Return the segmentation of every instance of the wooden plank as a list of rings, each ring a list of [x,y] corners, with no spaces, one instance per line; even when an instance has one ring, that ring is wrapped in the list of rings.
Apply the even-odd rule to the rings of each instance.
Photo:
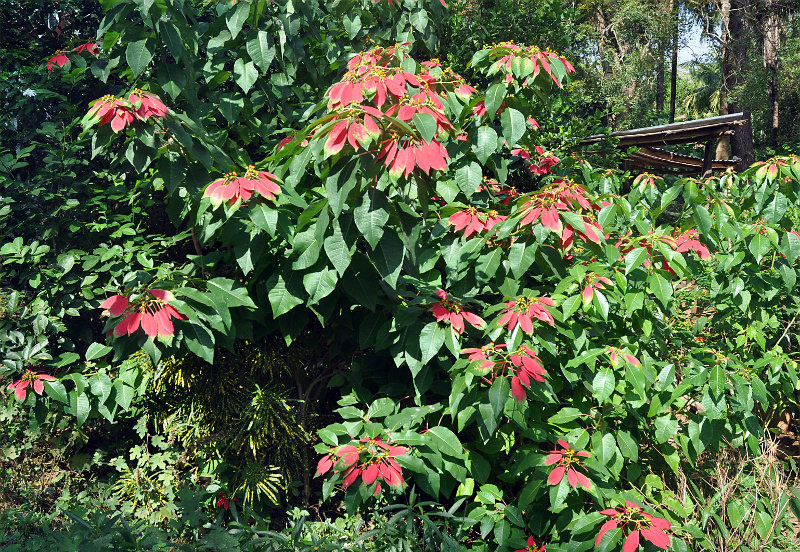
[[[735,114],[727,115],[697,120],[642,128],[623,131],[617,131],[610,134],[610,136],[618,138],[622,141],[623,139],[636,137],[667,136],[688,131],[708,130],[711,133],[715,132],[717,128],[722,127],[738,126],[747,123],[743,113],[737,113]],[[581,142],[584,145],[600,142],[607,137],[603,134],[589,136]]]

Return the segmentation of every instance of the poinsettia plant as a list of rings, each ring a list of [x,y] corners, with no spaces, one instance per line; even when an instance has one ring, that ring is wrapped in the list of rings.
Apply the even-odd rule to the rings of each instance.
[[[350,509],[367,508],[413,486],[437,501],[463,505],[481,540],[498,550],[580,550],[621,545],[630,552],[643,542],[683,549],[692,510],[664,485],[705,452],[729,445],[757,448],[763,429],[758,417],[772,394],[798,381],[784,354],[786,336],[768,330],[800,310],[794,291],[800,240],[790,226],[789,205],[800,205],[800,161],[780,158],[737,175],[700,181],[640,175],[625,194],[624,175],[540,144],[536,114],[576,71],[570,62],[556,52],[510,42],[488,45],[475,53],[468,73],[460,74],[435,57],[437,19],[448,9],[439,2],[293,1],[221,3],[210,13],[181,0],[105,0],[99,65],[117,67],[118,88],[87,107],[86,132],[92,134],[93,150],[162,193],[169,217],[185,234],[185,263],[120,274],[90,306],[109,315],[106,332],[85,354],[109,367],[139,348],[154,358],[192,353],[212,363],[216,352],[242,339],[277,337],[289,344],[311,334],[323,336],[316,364],[339,369],[320,376],[339,393],[339,421],[319,430],[317,470],[326,498],[342,496]],[[74,373],[46,384],[19,359],[7,365],[70,412],[103,415],[133,387],[122,382],[116,395],[95,393]],[[709,314],[691,318],[678,294],[703,281]],[[20,400],[36,401],[20,383],[14,387]],[[743,317],[761,322],[744,330]]]

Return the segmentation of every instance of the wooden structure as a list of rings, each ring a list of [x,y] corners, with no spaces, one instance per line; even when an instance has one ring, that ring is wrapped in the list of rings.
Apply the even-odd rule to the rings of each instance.
[[[691,121],[614,132],[609,135],[602,134],[590,136],[583,140],[580,145],[590,145],[599,143],[611,136],[616,139],[618,148],[637,147],[638,151],[632,154],[627,162],[628,167],[651,171],[669,170],[684,173],[697,173],[705,175],[713,171],[723,171],[729,168],[738,169],[738,159],[730,160],[714,160],[716,142],[720,137],[732,135],[750,120],[742,112],[733,114]],[[704,142],[705,149],[703,158],[669,152],[660,146]]]

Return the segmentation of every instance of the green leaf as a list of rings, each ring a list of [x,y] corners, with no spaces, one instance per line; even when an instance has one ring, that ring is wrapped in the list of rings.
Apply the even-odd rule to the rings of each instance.
[[[761,215],[766,223],[776,225],[780,223],[788,208],[789,203],[787,198],[780,192],[775,192],[771,201],[765,208]]]
[[[183,51],[183,43],[179,32],[176,26],[171,21],[162,20],[158,22],[161,38],[172,55],[176,60],[180,58]]]
[[[250,5],[249,0],[240,0],[240,1],[235,8],[228,11],[226,15],[226,24],[231,34],[232,39],[237,37],[250,13]]]
[[[213,335],[207,328],[196,321],[192,320],[181,324],[184,337],[184,342],[190,351],[199,357],[210,363],[213,363],[215,339]]]
[[[241,283],[225,278],[218,277],[206,282],[207,288],[216,304],[225,304],[228,308],[239,307],[257,308],[250,298],[245,287]]]
[[[483,175],[481,166],[478,163],[473,162],[458,168],[455,173],[456,184],[467,197],[471,197],[476,191],[481,184]]]
[[[244,106],[244,98],[239,92],[226,92],[221,94],[220,94],[217,100],[217,108],[227,121],[232,124],[236,122]]]
[[[430,441],[434,448],[442,453],[458,458],[463,458],[463,451],[461,443],[457,436],[449,429],[443,426],[436,426],[430,429],[425,434]]]
[[[656,418],[655,423],[655,437],[657,443],[665,443],[677,433],[678,427],[678,422],[672,414]]]
[[[45,390],[48,396],[64,404],[69,404],[70,400],[65,387],[59,380],[44,382]]]
[[[800,255],[800,237],[796,234],[792,232],[788,232],[784,237],[782,244],[782,253],[786,256],[789,263],[793,263]]]
[[[548,423],[556,425],[563,425],[573,421],[577,419],[583,415],[581,411],[577,408],[567,407],[568,408],[563,408],[556,414],[552,416],[548,419]]]
[[[510,147],[515,146],[525,133],[527,129],[527,125],[524,117],[521,112],[513,108],[507,108],[501,114],[501,120],[503,135]]]
[[[135,391],[134,388],[124,384],[121,380],[115,380],[114,385],[116,392],[115,403],[124,411],[128,411],[135,395]]]
[[[108,346],[104,345],[100,343],[92,343],[88,348],[85,357],[87,361],[95,360],[104,356],[113,349]]]
[[[483,126],[478,129],[476,137],[476,141],[472,148],[481,164],[486,164],[487,159],[496,151],[498,137],[496,131],[491,127],[487,126]]]
[[[724,392],[726,385],[726,375],[724,367],[721,363],[716,363],[710,370],[710,375],[709,384],[711,389],[715,395],[719,396]]]
[[[78,393],[74,391],[70,394],[70,410],[77,418],[77,424],[79,428],[87,420],[91,409],[91,405],[88,396],[84,393]]]
[[[617,444],[623,456],[635,462],[639,461],[638,460],[639,447],[638,444],[628,431],[622,430],[618,430],[616,433]]]
[[[608,400],[614,391],[615,385],[615,378],[613,372],[607,368],[596,373],[592,383],[592,388],[593,394],[600,404],[602,404]]]
[[[126,60],[134,75],[139,76],[146,68],[153,58],[153,40],[149,39],[143,39],[129,43],[126,49]]]
[[[768,237],[759,233],[755,233],[752,237],[748,245],[748,248],[752,254],[756,259],[756,262],[760,263],[764,256],[770,251],[771,243]]]
[[[612,460],[616,450],[616,442],[612,433],[604,433],[601,435],[599,431],[592,436],[592,446],[597,458],[602,464],[607,466]]]
[[[673,294],[673,289],[671,284],[663,275],[656,273],[651,273],[647,279],[648,287],[653,294],[662,304],[666,309]]]
[[[496,83],[487,90],[485,97],[485,106],[489,120],[493,120],[495,115],[505,99],[507,87],[504,83]]]
[[[394,231],[383,235],[371,257],[378,272],[390,286],[395,287],[400,273],[405,255],[405,247],[400,237]]]
[[[333,225],[333,234],[324,239],[323,245],[326,255],[340,276],[343,276],[351,261],[351,256],[350,249],[344,239],[340,225],[337,220]]]
[[[336,271],[325,266],[321,270],[308,273],[303,276],[303,284],[310,297],[308,304],[313,305],[317,303],[323,298],[330,294],[335,289],[337,281]]]
[[[258,72],[253,62],[246,62],[246,64],[242,58],[235,60],[233,73],[235,81],[244,92],[246,95],[258,78]]]
[[[273,316],[276,318],[284,314],[293,308],[304,303],[303,295],[303,291],[300,274],[294,271],[290,271],[288,276],[285,280],[283,274],[278,272],[274,273],[267,282],[268,296],[272,308]]]
[[[694,214],[694,218],[698,228],[699,233],[702,235],[706,235],[711,229],[713,224],[713,220],[708,210],[703,205],[697,204],[693,206]]]
[[[424,34],[426,30],[429,20],[427,12],[423,9],[417,9],[409,14],[409,21],[411,24],[419,33]]]
[[[645,248],[635,248],[625,255],[625,273],[626,275],[640,266],[643,262],[643,261],[649,257],[649,251]]]
[[[271,44],[270,34],[263,30],[258,32],[256,37],[248,41],[246,47],[252,61],[264,72],[268,71],[275,57],[276,51],[275,46]]]
[[[415,113],[412,118],[415,128],[420,134],[423,140],[428,144],[435,137],[437,129],[436,119],[430,113]]]
[[[385,196],[382,192],[371,187],[362,197],[362,203],[354,211],[354,219],[357,227],[370,245],[374,249],[383,235],[384,231],[384,225],[389,220],[388,202]]]
[[[505,405],[510,395],[510,388],[509,379],[506,377],[498,377],[492,384],[488,392],[488,396],[495,420],[502,415]]]
[[[446,335],[446,329],[437,322],[433,321],[426,324],[420,333],[420,338],[421,364],[426,364],[437,355],[444,343]]]

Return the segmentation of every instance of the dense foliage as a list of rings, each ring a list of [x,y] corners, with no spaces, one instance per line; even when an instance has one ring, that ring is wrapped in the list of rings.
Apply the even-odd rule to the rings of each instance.
[[[719,534],[749,549],[779,549],[796,499],[780,485],[765,495],[762,486],[784,470],[765,430],[794,403],[798,381],[794,329],[800,306],[796,293],[800,236],[793,230],[800,199],[800,158],[774,157],[743,172],[702,179],[623,174],[594,152],[572,150],[579,129],[555,126],[567,113],[564,87],[576,72],[566,55],[508,41],[477,45],[460,74],[438,58],[459,19],[439,0],[247,1],[105,0],[95,40],[71,44],[4,87],[15,117],[41,114],[31,134],[4,134],[0,163],[0,307],[0,338],[9,440],[29,431],[57,434],[53,447],[76,451],[93,438],[108,445],[82,464],[112,477],[100,503],[213,548],[228,537],[246,549],[313,544],[320,536],[286,505],[322,502],[383,527],[377,534],[340,526],[347,537],[376,547],[408,538],[422,549],[541,550],[716,549]],[[105,535],[119,546],[161,547],[159,529],[133,531],[118,519],[90,513],[69,532],[49,536],[83,542]],[[286,533],[260,533],[267,516]],[[201,519],[203,508],[217,512],[216,524]]]

